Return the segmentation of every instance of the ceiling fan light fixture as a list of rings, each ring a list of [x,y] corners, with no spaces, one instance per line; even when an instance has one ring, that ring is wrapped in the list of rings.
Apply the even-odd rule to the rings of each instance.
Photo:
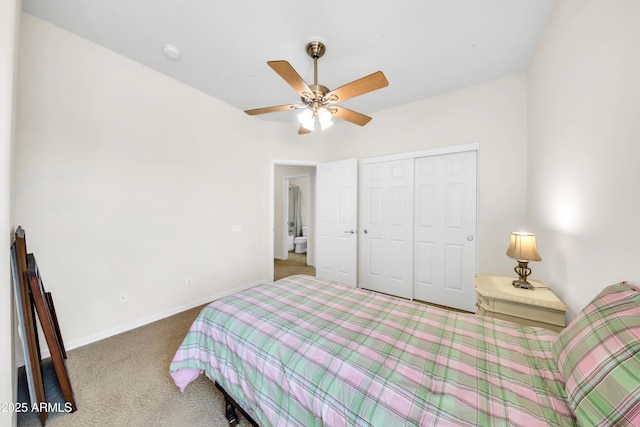
[[[331,112],[327,109],[323,107],[320,107],[317,112],[318,116],[318,119],[321,124],[331,123],[332,116]]]
[[[306,129],[310,131],[314,131],[315,127],[315,122],[314,118],[310,118],[310,119],[304,122],[302,122],[301,126]]]
[[[333,125],[333,122],[331,121],[327,121],[325,122],[320,122],[321,131],[322,130],[324,130],[328,128]]]
[[[298,119],[301,124],[303,124],[308,121],[313,120],[313,112],[310,108],[306,108],[299,114],[298,115]]]
[[[305,108],[298,116],[298,119],[303,127],[309,131],[313,131],[315,127],[315,112],[309,108]]]
[[[324,130],[328,128],[333,125],[332,118],[332,114],[327,108],[321,107],[317,110],[318,120],[320,124],[321,130]]]

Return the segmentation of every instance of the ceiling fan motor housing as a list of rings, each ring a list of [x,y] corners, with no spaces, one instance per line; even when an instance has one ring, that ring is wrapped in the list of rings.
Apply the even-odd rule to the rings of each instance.
[[[306,46],[306,50],[309,56],[315,59],[323,56],[326,51],[326,47],[325,47],[324,43],[318,40],[313,40],[308,42]]]
[[[329,93],[329,89],[325,86],[317,84],[309,85],[309,87],[313,93],[308,97],[301,97],[302,102],[308,105],[313,102],[321,102],[325,101],[324,96]]]

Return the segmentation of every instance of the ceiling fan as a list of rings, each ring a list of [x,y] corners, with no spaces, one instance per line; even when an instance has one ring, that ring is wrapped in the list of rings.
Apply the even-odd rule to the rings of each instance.
[[[266,63],[287,82],[300,96],[301,103],[291,104],[247,110],[244,112],[249,115],[255,115],[297,109],[303,110],[298,116],[301,125],[298,134],[309,134],[315,128],[316,120],[318,121],[322,130],[332,125],[332,116],[361,126],[365,125],[371,120],[369,116],[335,105],[342,101],[388,86],[388,82],[383,73],[379,71],[332,90],[318,83],[317,60],[324,55],[326,49],[324,43],[318,40],[312,40],[306,44],[306,52],[314,61],[314,81],[313,85],[308,85],[288,62],[283,60],[270,61]]]

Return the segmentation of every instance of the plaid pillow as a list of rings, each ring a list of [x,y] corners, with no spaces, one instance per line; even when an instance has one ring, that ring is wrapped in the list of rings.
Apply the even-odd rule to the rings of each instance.
[[[565,388],[570,403],[580,425],[640,425],[640,289],[623,281],[606,288],[584,308],[580,314],[562,331],[551,346],[560,372],[565,380]]]

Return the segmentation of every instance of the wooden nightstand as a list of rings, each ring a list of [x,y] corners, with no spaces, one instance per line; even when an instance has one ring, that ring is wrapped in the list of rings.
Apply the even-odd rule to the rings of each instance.
[[[515,288],[511,283],[516,277],[510,277],[487,274],[476,274],[474,280],[477,297],[478,315],[506,320],[525,325],[543,327],[558,332],[565,328],[565,316],[567,308],[557,296],[540,281],[529,280],[536,289],[531,290]]]

